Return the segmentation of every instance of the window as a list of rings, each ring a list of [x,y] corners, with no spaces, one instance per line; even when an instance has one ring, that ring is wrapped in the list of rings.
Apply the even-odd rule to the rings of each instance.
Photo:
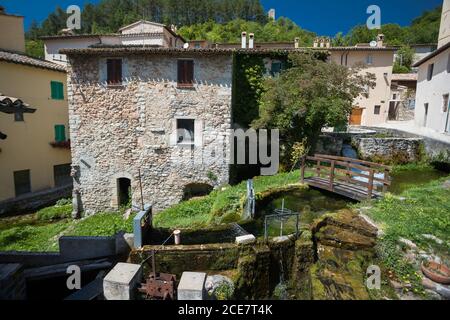
[[[397,94],[393,94],[393,100],[396,100],[397,98]]]
[[[66,141],[65,130],[65,126],[63,125],[55,125],[54,130],[55,128],[55,142],[62,142]]]
[[[282,68],[282,63],[278,61],[273,61],[272,64],[271,69],[271,73],[272,75],[276,75],[280,73]]]
[[[16,122],[20,122],[24,121],[24,116],[23,112],[16,112],[14,115],[14,119]]]
[[[177,143],[180,144],[194,144],[194,136],[195,120],[193,119],[177,119]]]
[[[426,127],[427,125],[427,119],[428,115],[429,105],[430,104],[426,103],[424,105],[424,113],[423,126]]]
[[[178,60],[178,86],[181,87],[191,87],[193,86],[194,78],[194,61],[192,60]]]
[[[445,94],[444,96],[443,94],[443,111],[445,114],[448,110],[449,104],[449,94]]]
[[[51,81],[51,98],[55,100],[64,100],[64,87],[63,83],[55,81]]]
[[[196,43],[194,46],[195,49],[200,49],[201,47],[199,43]]]
[[[53,167],[54,175],[54,183],[56,187],[69,185],[72,183],[71,170],[71,164],[64,164],[60,165],[56,165]]]
[[[122,59],[107,59],[107,83],[113,85],[121,85],[122,83]]]
[[[372,65],[373,63],[373,57],[370,53],[368,56],[367,54],[366,60],[366,64],[368,65]]]
[[[12,174],[14,174],[14,178],[15,192],[16,197],[21,195],[26,194],[31,192],[30,171],[31,170],[23,170],[19,171],[16,171]]]
[[[374,113],[375,115],[379,115],[381,110],[381,106],[379,105],[375,105],[374,109]]]
[[[434,64],[430,64],[428,67],[428,71],[427,78],[428,81],[432,80],[433,75],[434,71]]]

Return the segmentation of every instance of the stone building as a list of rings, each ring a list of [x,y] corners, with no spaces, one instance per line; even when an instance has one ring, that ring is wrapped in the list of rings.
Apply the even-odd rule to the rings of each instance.
[[[76,34],[70,29],[64,29],[58,35],[46,36],[40,38],[44,41],[45,60],[63,65],[67,65],[67,57],[59,52],[60,49],[80,49],[98,45],[134,46],[137,45],[153,47],[174,48],[182,48],[186,42],[183,37],[176,33],[177,30],[175,26],[168,26],[158,23],[144,20],[140,20],[129,25],[122,27],[117,33],[101,34]]]
[[[109,209],[114,210],[132,200],[133,207],[140,207],[142,203],[152,203],[156,212],[178,202],[188,195],[196,195],[204,190],[229,182],[229,136],[232,123],[231,101],[232,97],[232,50],[205,49],[195,50],[171,48],[114,47],[71,49],[62,50],[61,54],[67,54],[70,63],[68,82],[69,110],[73,165],[75,214],[83,212],[90,214]]]

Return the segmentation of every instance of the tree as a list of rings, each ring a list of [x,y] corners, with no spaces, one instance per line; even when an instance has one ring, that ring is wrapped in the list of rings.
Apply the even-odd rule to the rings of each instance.
[[[42,40],[29,40],[27,39],[25,43],[25,50],[27,55],[34,57],[43,59],[45,55],[44,52],[44,45]]]
[[[394,63],[393,72],[396,73],[407,73],[411,72],[415,54],[414,50],[411,47],[407,46],[403,46],[398,50],[397,54],[396,59]]]
[[[306,138],[309,146],[314,147],[322,128],[338,126],[348,122],[348,118],[351,112],[354,100],[369,87],[375,88],[375,75],[362,71],[363,65],[350,68],[317,58],[313,53],[290,53],[289,60],[292,67],[282,72],[279,77],[269,78],[265,81],[264,91],[260,100],[259,118],[252,122],[252,128],[280,129],[281,161],[283,167],[292,166],[291,159],[292,146],[297,142],[302,142]]]

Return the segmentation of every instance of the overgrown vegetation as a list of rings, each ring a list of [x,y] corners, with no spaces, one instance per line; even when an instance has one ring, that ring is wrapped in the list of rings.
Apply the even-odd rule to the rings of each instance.
[[[385,267],[392,272],[391,279],[410,285],[410,289],[406,288],[405,291],[411,290],[415,293],[423,294],[423,290],[417,269],[405,257],[406,246],[399,241],[402,238],[411,240],[425,250],[448,255],[448,245],[441,249],[435,242],[422,235],[433,235],[446,243],[450,243],[450,202],[449,191],[443,187],[443,182],[448,178],[443,178],[421,185],[411,186],[398,196],[388,194],[380,201],[370,204],[370,209],[364,212],[383,228],[384,235],[378,242],[376,250]],[[394,173],[405,172],[409,171],[412,175],[421,168],[425,170],[428,166],[423,165],[411,165],[396,167]],[[356,205],[360,207],[368,207],[367,203]]]
[[[283,168],[288,170],[293,164],[290,158],[292,147],[296,142],[301,142],[306,138],[309,146],[315,146],[322,128],[338,126],[348,122],[348,118],[352,110],[355,99],[369,88],[375,88],[375,74],[361,72],[364,66],[358,65],[353,68],[348,68],[332,62],[326,62],[324,57],[318,57],[316,53],[290,53],[289,58],[289,63],[291,67],[281,73],[279,77],[265,79],[264,90],[260,100],[259,118],[251,123],[254,128],[276,129],[280,130],[280,161]]]
[[[9,251],[13,250],[22,251],[58,251],[58,240],[60,236],[114,236],[118,231],[132,232],[132,222],[134,215],[125,220],[123,217],[123,210],[115,213],[102,213],[79,220],[73,220],[69,218],[72,211],[71,199],[65,199],[60,201],[54,206],[45,208],[34,214],[0,219],[0,251]]]
[[[183,202],[164,211],[155,216],[153,221],[156,228],[199,228],[221,223],[226,223],[239,220],[246,196],[246,183],[245,181],[235,186],[225,186],[200,199],[195,199]],[[275,176],[257,177],[253,180],[256,194],[275,188],[283,187],[287,184],[299,183],[299,171],[295,171],[291,173],[283,173]]]

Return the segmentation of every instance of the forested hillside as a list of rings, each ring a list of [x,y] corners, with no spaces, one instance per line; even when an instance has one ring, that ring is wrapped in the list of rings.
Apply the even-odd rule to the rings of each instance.
[[[172,24],[177,25],[180,34],[189,40],[205,39],[213,42],[238,42],[242,31],[255,33],[256,41],[293,41],[295,37],[300,37],[302,47],[311,45],[316,34],[303,29],[290,19],[281,17],[275,21],[269,21],[266,13],[259,0],[102,0],[98,5],[88,4],[82,10],[82,29],[76,32],[85,34],[114,33],[120,28],[141,19],[163,23],[168,25]],[[381,32],[385,34],[387,43],[391,45],[404,45],[422,43],[436,43],[438,38],[441,10],[440,6],[433,10],[425,12],[419,17],[413,20],[410,26],[402,27],[397,24],[386,24],[382,26]],[[31,55],[43,57],[43,46],[42,41],[38,40],[40,36],[49,35],[55,35],[62,29],[66,27],[67,14],[63,9],[58,8],[40,24],[33,22],[27,33],[27,52]],[[354,45],[358,43],[367,43],[375,39],[380,30],[368,30],[364,24],[353,28],[348,34],[338,33],[333,40],[335,46],[344,45]]]

